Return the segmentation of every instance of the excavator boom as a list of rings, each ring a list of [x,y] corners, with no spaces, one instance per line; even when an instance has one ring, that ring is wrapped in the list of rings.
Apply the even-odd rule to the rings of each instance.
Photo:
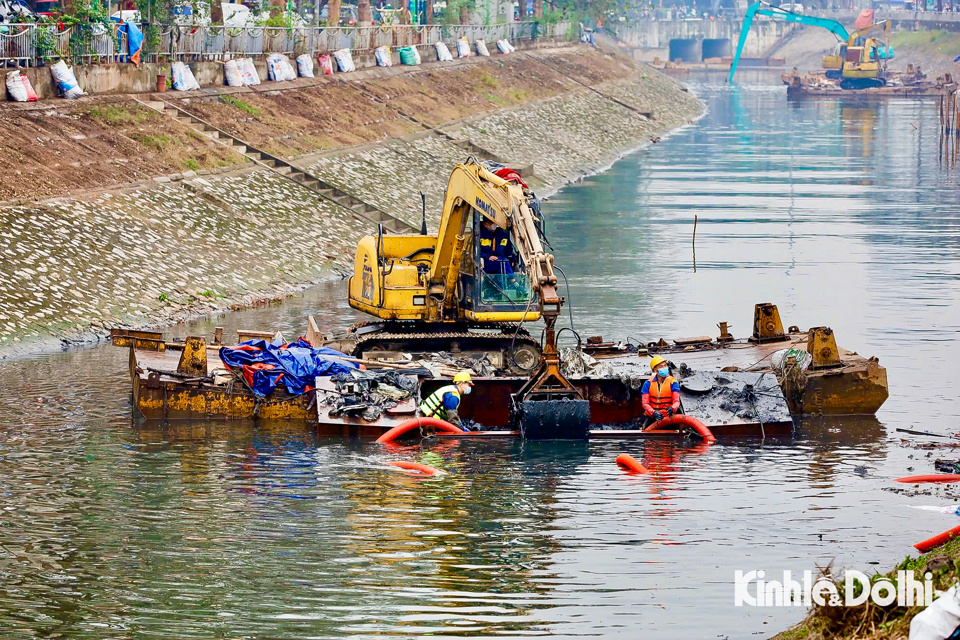
[[[839,42],[846,42],[850,36],[847,30],[840,22],[830,19],[794,13],[772,6],[764,2],[759,2],[752,5],[747,9],[741,29],[738,44],[728,77],[728,83],[732,83],[739,63],[749,30],[756,15],[762,15],[774,19],[824,28],[833,33]]]

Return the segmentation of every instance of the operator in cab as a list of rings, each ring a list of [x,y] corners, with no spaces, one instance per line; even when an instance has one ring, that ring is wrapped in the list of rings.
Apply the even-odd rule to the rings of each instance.
[[[470,372],[466,371],[461,371],[454,376],[454,384],[441,387],[429,396],[420,404],[419,409],[422,416],[440,419],[459,427],[464,428],[458,413],[462,395],[469,395],[473,384]]]
[[[484,219],[481,224],[479,236],[479,250],[484,272],[488,274],[505,275],[513,275],[514,271],[510,261],[511,250],[509,233],[505,230],[499,228],[492,220]]]
[[[680,409],[680,388],[678,383],[670,374],[667,360],[659,356],[655,356],[650,363],[652,374],[649,380],[645,381],[641,389],[642,399],[642,405],[646,418],[644,426],[648,426],[667,417],[673,417]]]

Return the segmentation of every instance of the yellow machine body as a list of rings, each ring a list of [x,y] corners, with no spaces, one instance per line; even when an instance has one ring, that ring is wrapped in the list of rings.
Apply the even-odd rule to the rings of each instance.
[[[437,325],[467,323],[471,325],[529,322],[541,319],[541,306],[538,294],[544,284],[555,285],[551,255],[544,253],[536,228],[537,217],[531,210],[532,194],[526,194],[521,186],[498,177],[477,162],[457,164],[450,176],[437,235],[391,235],[365,236],[357,246],[353,275],[349,280],[349,305],[383,320],[416,321]],[[480,291],[483,274],[478,262],[474,236],[482,220],[493,221],[497,227],[508,231],[518,258],[514,268],[518,280],[529,285],[528,289],[495,304],[484,304]]]

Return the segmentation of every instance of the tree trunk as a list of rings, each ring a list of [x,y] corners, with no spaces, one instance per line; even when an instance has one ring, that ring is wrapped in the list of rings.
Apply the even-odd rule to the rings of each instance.
[[[328,0],[328,13],[327,26],[332,26],[334,27],[339,26],[340,22],[341,4],[341,0]]]
[[[469,24],[469,8],[464,4],[462,4],[459,9],[459,20],[461,25],[465,25]]]
[[[543,0],[533,0],[533,14],[534,18],[543,18]]]
[[[358,0],[357,8],[358,14],[357,22],[359,26],[369,26],[372,22],[372,17],[370,5],[370,0]]]
[[[425,9],[424,24],[428,25],[432,25],[434,22],[433,16],[434,6],[434,0],[425,0]]]

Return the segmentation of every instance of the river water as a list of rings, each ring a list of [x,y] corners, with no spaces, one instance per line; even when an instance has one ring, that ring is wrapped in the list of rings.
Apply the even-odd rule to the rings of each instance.
[[[388,452],[369,442],[321,439],[298,426],[139,425],[132,419],[124,350],[103,347],[16,360],[0,366],[0,634],[6,637],[124,638],[253,637],[318,638],[351,636],[748,638],[769,636],[803,617],[803,608],[734,608],[734,571],[764,569],[770,578],[824,566],[886,569],[912,551],[911,544],[957,524],[956,518],[908,508],[945,501],[890,493],[891,477],[933,470],[925,451],[902,445],[895,427],[953,430],[959,410],[956,390],[960,228],[957,168],[939,162],[936,103],[899,100],[870,104],[788,102],[772,75],[745,76],[739,89],[708,81],[691,84],[710,109],[702,121],[614,165],[609,171],[562,191],[545,204],[553,248],[568,277],[578,331],[639,340],[713,333],[716,321],[730,321],[735,335],[749,334],[754,302],[777,302],[785,324],[833,326],[842,345],[879,358],[888,368],[892,396],[876,418],[804,421],[793,439],[724,442],[707,450],[638,442],[426,444]],[[343,328],[358,318],[343,304],[344,285],[336,282],[285,303],[173,329],[177,335],[226,328],[278,326],[290,337],[302,330],[307,313],[318,313],[328,328]],[[394,458],[420,459],[453,472],[438,479],[416,480],[377,464]],[[646,458],[657,470],[647,477],[625,477],[612,462],[621,451]],[[691,245],[696,214],[696,272]]]

